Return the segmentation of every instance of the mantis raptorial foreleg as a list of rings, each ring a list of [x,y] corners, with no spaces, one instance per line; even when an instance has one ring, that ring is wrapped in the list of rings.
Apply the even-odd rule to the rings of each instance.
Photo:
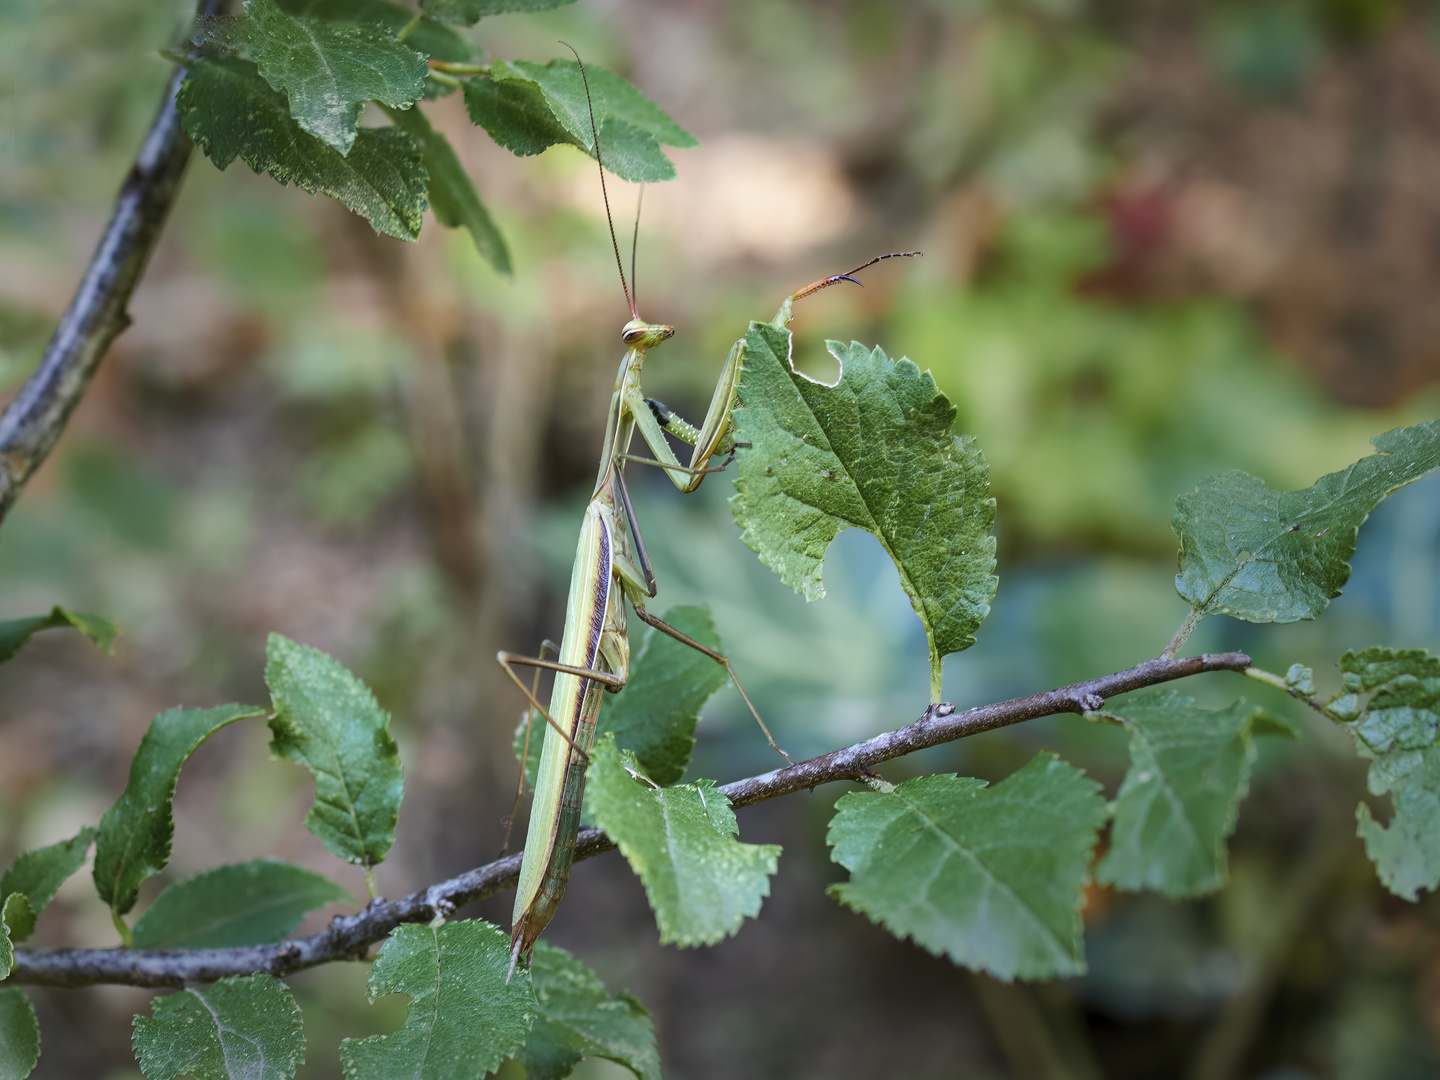
[[[606,434],[613,460],[634,461],[662,468],[679,490],[689,493],[697,489],[707,474],[722,470],[734,456],[737,446],[733,438],[733,416],[748,340],[743,336],[732,345],[713,391],[710,406],[700,427],[693,426],[659,401],[644,397],[638,383],[643,354],[631,365],[622,364],[612,403],[612,422]],[[860,284],[853,275],[879,262],[897,257],[915,257],[919,252],[896,252],[878,256],[848,271],[817,280],[785,298],[770,325],[785,329],[793,321],[793,303],[844,280]],[[628,453],[630,433],[637,429],[654,456],[648,459]],[[666,440],[666,433],[693,447],[689,464],[680,462]],[[652,329],[637,319],[626,325],[626,341],[630,332]],[[728,455],[720,467],[711,467],[710,461],[719,452]],[[629,431],[624,420],[629,417]]]

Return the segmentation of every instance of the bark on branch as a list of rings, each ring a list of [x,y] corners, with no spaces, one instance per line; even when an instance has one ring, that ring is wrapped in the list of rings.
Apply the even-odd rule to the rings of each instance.
[[[156,987],[173,987],[259,972],[278,976],[337,960],[364,959],[370,946],[401,924],[452,916],[459,907],[512,887],[518,879],[521,854],[501,859],[392,902],[377,900],[355,915],[335,917],[328,929],[313,935],[276,944],[237,948],[181,950],[15,950],[16,967],[7,982],[75,987],[103,983]],[[1084,713],[1099,709],[1108,697],[1206,672],[1224,670],[1243,672],[1252,662],[1246,654],[1233,652],[1178,659],[1157,658],[1123,671],[1051,691],[959,712],[946,702],[932,706],[911,725],[789,767],[739,781],[721,788],[735,807],[749,805],[833,781],[858,778],[876,764],[957,739],[1044,716],[1067,712]],[[575,850],[575,860],[592,857],[614,846],[599,829],[582,830]]]
[[[166,84],[160,106],[116,198],[112,214],[81,281],[38,366],[0,417],[0,522],[6,516],[26,484],[58,440],[114,339],[130,324],[127,307],[176,196],[193,145],[183,131],[174,100],[185,71],[178,68]],[[197,14],[206,15],[220,11],[226,0],[201,0]]]

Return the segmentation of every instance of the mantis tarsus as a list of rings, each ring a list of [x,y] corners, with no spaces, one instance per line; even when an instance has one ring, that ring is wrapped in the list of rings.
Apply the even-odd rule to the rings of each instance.
[[[789,762],[743,690],[727,658],[676,630],[646,610],[645,600],[656,596],[657,586],[622,475],[626,460],[659,465],[682,492],[695,491],[708,473],[724,468],[709,464],[716,454],[735,454],[732,414],[746,345],[743,337],[730,349],[702,426],[695,428],[641,393],[640,380],[646,353],[675,334],[674,327],[642,321],[625,277],[612,224],[611,237],[630,316],[620,335],[626,347],[612,396],[595,489],[584,513],[569,589],[564,633],[554,661],[501,652],[497,659],[548,725],[541,752],[512,925],[512,971],[522,952],[528,952],[557,909],[568,881],[579,826],[585,774],[594,740],[601,689],[615,693],[624,687],[629,669],[626,598],[640,620],[723,664],[772,747]],[[791,321],[793,303],[884,259],[915,253],[897,253],[878,257],[846,273],[823,278],[786,298],[772,323],[783,328]],[[556,671],[548,711],[514,670],[517,664]],[[666,440],[666,432],[694,447],[688,464],[680,462]],[[654,456],[650,459],[631,455],[628,448],[637,429]],[[592,108],[591,123],[598,163],[599,145]]]

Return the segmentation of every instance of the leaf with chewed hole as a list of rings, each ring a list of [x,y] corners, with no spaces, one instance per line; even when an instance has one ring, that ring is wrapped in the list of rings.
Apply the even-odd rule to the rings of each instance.
[[[943,657],[969,647],[995,596],[995,500],[989,495],[988,466],[972,438],[952,434],[956,410],[929,375],[907,359],[892,362],[881,349],[829,341],[826,345],[841,365],[841,377],[833,386],[812,379],[791,367],[791,332],[771,323],[751,322],[746,337],[734,439],[742,448],[731,509],[744,541],[785,583],[808,600],[823,597],[822,564],[829,545],[840,532],[856,526],[876,536],[896,566],[902,585],[925,630],[930,654],[932,699],[938,701]]]
[[[503,1059],[520,1051],[537,1012],[528,971],[518,966],[506,982],[510,966],[509,936],[484,920],[464,920],[433,926],[408,924],[394,928],[373,963],[366,987],[371,1002],[387,994],[402,993],[411,999],[406,1022],[394,1033],[342,1041],[339,1051],[347,1080],[389,1080],[398,1076],[432,1080],[470,1080],[493,1071]]]

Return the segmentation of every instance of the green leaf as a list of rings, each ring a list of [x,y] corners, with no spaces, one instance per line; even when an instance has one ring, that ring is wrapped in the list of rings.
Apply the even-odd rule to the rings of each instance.
[[[5,898],[0,907],[0,965],[1,979],[8,975],[14,960],[13,945],[33,932],[36,916],[26,896],[21,892],[0,893]]]
[[[698,147],[699,142],[628,81],[608,70],[594,65],[586,65],[590,94],[588,100],[579,65],[571,59],[558,59],[543,65],[529,61],[517,61],[498,71],[511,77],[516,73],[540,86],[549,100],[556,115],[569,132],[587,146],[592,140],[589,104],[593,100],[597,120],[615,120],[648,135],[657,143],[682,148]],[[609,141],[602,135],[602,154],[609,150]]]
[[[508,936],[489,922],[468,919],[439,926],[403,925],[393,930],[375,960],[366,986],[371,1002],[389,993],[404,993],[412,999],[405,1024],[392,1034],[344,1040],[339,1049],[347,1080],[388,1080],[400,1076],[439,1080],[470,1080],[494,1070],[503,1059],[518,1052],[537,1013],[528,972],[518,966],[508,981],[510,943]]]
[[[633,751],[644,772],[662,788],[676,783],[683,777],[695,744],[694,733],[702,706],[729,680],[725,668],[704,654],[652,628],[645,636],[639,652],[631,666],[628,682],[619,694],[606,694],[601,703],[596,736],[613,731],[619,749]],[[707,647],[723,653],[723,647],[707,608],[692,606],[676,606],[663,614],[662,620]]]
[[[589,144],[577,142],[556,118],[543,92],[536,84],[520,79],[501,81],[490,79],[466,80],[463,91],[468,113],[475,124],[484,128],[498,144],[519,156],[531,156],[557,144],[579,145],[582,149]]]
[[[0,989],[0,1080],[24,1080],[35,1068],[40,1056],[40,1032],[33,1006],[24,991],[18,988]]]
[[[87,826],[71,839],[21,853],[0,879],[0,897],[8,897],[13,893],[23,894],[27,902],[28,922],[10,923],[11,937],[16,941],[25,940],[33,931],[35,918],[51,901],[61,885],[81,867],[96,830]]]
[[[173,709],[154,717],[132,760],[128,783],[120,798],[103,815],[98,828],[93,876],[100,898],[108,904],[116,917],[127,913],[136,903],[138,885],[146,878],[163,869],[169,858],[173,833],[172,802],[180,768],[199,745],[218,730],[238,720],[265,715],[265,710],[251,706],[231,704],[208,709]]]
[[[1176,589],[1198,612],[1224,614],[1253,622],[1289,622],[1317,617],[1348,580],[1359,527],[1382,498],[1440,465],[1440,420],[1391,431],[1372,439],[1378,452],[1347,468],[1320,478],[1310,489],[1278,493],[1256,478],[1237,471],[1203,480],[1194,491],[1179,498],[1172,525],[1181,542]]]
[[[482,17],[515,12],[534,12],[550,10],[573,3],[575,0],[423,0],[421,7],[429,16],[449,22],[464,25],[472,25]]]
[[[649,1011],[627,993],[611,996],[594,972],[569,953],[542,940],[536,946],[530,973],[539,1015],[518,1058],[526,1067],[528,1080],[561,1080],[584,1057],[600,1057],[624,1066],[642,1080],[660,1080],[662,1073]]]
[[[855,792],[840,799],[828,835],[833,860],[850,870],[850,882],[830,886],[829,894],[901,937],[909,937],[931,952],[1005,980],[1073,975],[1084,972],[1080,914],[1089,859],[1107,812],[1098,784],[1052,754],[1040,753],[1022,769],[990,788],[981,780],[945,774],[913,779],[888,792]]]
[[[394,36],[412,22],[414,12],[388,0],[280,0],[280,7],[292,16],[354,24],[382,26]],[[464,62],[472,60],[479,54],[476,46],[460,33],[431,19],[424,19],[413,27],[405,40],[406,45],[425,54],[432,59],[449,62]]]
[[[132,945],[137,948],[226,948],[271,943],[282,939],[310,912],[337,902],[353,904],[353,898],[347,890],[323,876],[297,866],[273,860],[259,860],[218,867],[167,887],[134,926]]]
[[[378,27],[292,17],[273,0],[245,0],[244,32],[250,58],[275,92],[288,94],[290,113],[300,127],[343,155],[348,154],[357,137],[357,125],[363,103],[370,100],[401,109],[422,96],[429,69],[425,57]]]
[[[1226,840],[1235,827],[1239,802],[1246,795],[1254,753],[1252,735],[1263,710],[1241,700],[1222,710],[1196,708],[1192,699],[1167,689],[1137,695],[1111,711],[1123,718],[1130,740],[1131,763],[1112,809],[1114,816],[1109,850],[1096,869],[1096,879],[1129,891],[1154,890],[1173,897],[1201,895],[1223,887],[1228,875]]]
[[[11,927],[17,923],[24,925],[27,921],[33,924],[34,914],[28,911],[28,903],[22,893],[12,893],[4,898],[3,904],[0,904],[0,980],[7,978],[14,966],[14,944]]]
[[[189,990],[153,999],[151,1017],[135,1016],[132,1042],[134,1053],[147,1080],[173,1080],[184,1075],[199,1080],[289,1080],[305,1058],[305,1039],[300,1011],[286,985],[270,975],[224,977],[205,990]]]
[[[739,843],[735,817],[726,798],[708,779],[677,787],[657,788],[641,771],[632,753],[619,750],[611,734],[596,745],[587,774],[587,805],[599,826],[614,840],[642,881],[659,926],[661,942],[683,945],[711,944],[737,931],[745,917],[757,915],[763,898],[769,894],[769,877],[775,873],[780,847]]]
[[[1315,688],[1313,680],[1313,670],[1305,665],[1295,663],[1290,666],[1285,676],[1285,682],[1288,687],[1302,694],[1309,696],[1315,694]]]
[[[25,645],[33,634],[49,628],[73,627],[88,637],[105,653],[113,655],[112,641],[119,631],[114,623],[98,615],[71,612],[57,605],[47,615],[33,616],[0,622],[0,663],[8,661]]]
[[[394,128],[360,129],[347,156],[306,133],[290,118],[287,100],[270,88],[251,62],[235,57],[199,58],[191,63],[177,100],[185,131],[222,170],[238,156],[257,172],[267,172],[282,184],[293,183],[307,192],[326,194],[367,219],[376,231],[410,241],[418,237],[425,207],[425,172],[419,147],[409,135]]]
[[[1437,743],[1437,729],[1440,725],[1440,659],[1423,650],[1373,647],[1343,654],[1338,663],[1343,676],[1342,690],[1335,700],[1354,702],[1354,719],[1344,723],[1360,755],[1371,760],[1367,786],[1376,797],[1389,793],[1395,810],[1388,826],[1375,821],[1366,803],[1357,807],[1358,832],[1383,883],[1395,894],[1414,901],[1420,889],[1434,890],[1440,883],[1440,747]],[[1364,710],[1359,709],[1357,695],[1372,694]]]
[[[826,346],[841,364],[841,379],[832,387],[792,370],[790,332],[769,323],[752,322],[746,336],[735,437],[742,448],[731,508],[745,543],[793,589],[810,600],[823,596],[822,560],[834,536],[854,525],[874,534],[894,561],[903,586],[924,627],[930,651],[933,699],[938,701],[940,669],[944,656],[970,646],[995,594],[994,500],[990,496],[986,461],[972,439],[950,434],[956,411],[929,376],[906,358],[892,363],[881,349],[829,341]]]
[[[396,126],[408,132],[421,146],[423,162],[427,173],[427,188],[431,210],[442,225],[452,228],[463,226],[468,228],[480,254],[501,273],[510,274],[512,269],[508,250],[503,237],[489,215],[472,182],[447,138],[433,127],[419,107],[403,110],[386,108],[386,111]]]
[[[274,734],[271,747],[276,756],[302,764],[310,770],[316,783],[316,801],[304,823],[335,856],[369,867],[381,861],[392,844],[404,784],[396,744],[389,732],[389,715],[379,707],[369,689],[341,665],[323,653],[271,633],[267,646],[266,682],[271,691],[276,714],[269,723]]]
[[[695,140],[627,82],[602,69],[587,66],[592,94],[588,102],[578,67],[573,61],[556,60],[544,66],[523,61],[512,64],[497,60],[491,64],[491,78],[468,80],[465,87],[466,106],[473,121],[487,130],[495,141],[520,156],[534,155],[556,144],[574,145],[594,157],[589,102],[593,100],[603,162],[609,171],[630,182],[655,182],[674,178],[674,168],[659,146],[663,143],[679,146],[697,145]]]
[[[543,744],[546,722],[539,712],[532,708],[528,708],[522,713],[513,735],[512,748],[516,761],[522,765],[527,789],[533,790],[537,782],[539,762]],[[527,727],[529,739],[527,752]]]

